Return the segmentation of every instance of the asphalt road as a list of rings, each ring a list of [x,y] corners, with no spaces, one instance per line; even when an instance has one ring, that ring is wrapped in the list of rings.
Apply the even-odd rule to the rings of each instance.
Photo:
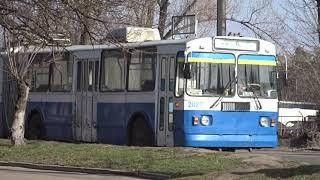
[[[259,150],[251,152],[254,154],[266,154],[279,156],[287,159],[292,161],[296,161],[307,164],[312,165],[320,165],[320,151],[299,151],[295,152],[276,150]]]
[[[138,178],[127,177],[107,174],[108,175],[102,174],[104,175],[97,175],[81,173],[59,172],[57,171],[39,170],[25,168],[13,167],[8,167],[0,166],[0,180],[88,180],[86,179],[95,180],[138,180]]]

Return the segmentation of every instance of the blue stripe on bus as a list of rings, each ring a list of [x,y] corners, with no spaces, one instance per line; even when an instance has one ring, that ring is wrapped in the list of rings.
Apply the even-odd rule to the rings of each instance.
[[[276,60],[274,56],[267,56],[251,55],[240,55],[238,60],[238,64],[244,64],[261,65],[272,66],[276,66]]]
[[[196,58],[202,58],[217,59],[235,59],[235,56],[233,54],[221,53],[215,53],[199,52],[191,52],[193,53],[189,54],[189,57]]]
[[[6,131],[5,127],[9,127],[5,124],[5,119],[2,119],[5,117],[1,116],[0,117],[0,137],[4,137],[5,135],[5,131]],[[3,106],[3,104],[1,101],[0,106],[0,113],[2,116],[3,111],[2,113]]]
[[[210,53],[203,52],[199,53],[191,53],[191,55],[189,54],[188,58],[188,62],[195,62],[212,63],[222,63],[233,64],[235,63],[235,59],[234,55],[230,54],[218,53]]]
[[[246,60],[257,60],[270,61],[274,61],[276,60],[275,56],[270,56],[254,55],[240,55],[239,58],[239,60],[245,59]]]
[[[259,124],[259,118],[262,116],[266,116],[272,118],[277,119],[278,113],[276,112],[227,112],[204,110],[174,110],[174,130],[175,128],[174,137],[175,145],[178,146],[212,147],[275,147],[277,144],[277,126],[273,127],[261,127]],[[211,115],[213,120],[210,126],[204,126],[200,125],[194,126],[192,124],[192,116]]]

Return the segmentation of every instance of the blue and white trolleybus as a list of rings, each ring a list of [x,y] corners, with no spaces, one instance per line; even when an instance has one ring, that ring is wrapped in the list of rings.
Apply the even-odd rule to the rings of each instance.
[[[26,136],[31,139],[38,138],[119,144],[142,145],[175,146],[230,148],[248,148],[275,147],[277,143],[277,122],[278,110],[276,60],[276,50],[273,44],[259,39],[230,36],[175,40],[161,40],[127,43],[112,45],[82,45],[72,46],[53,52],[51,48],[46,48],[38,52],[31,69],[32,79],[32,85],[27,107],[26,120]],[[8,83],[6,74],[3,70],[1,75],[3,94]],[[6,127],[7,117],[3,109],[2,127]],[[8,101],[9,96],[2,96],[2,102]]]

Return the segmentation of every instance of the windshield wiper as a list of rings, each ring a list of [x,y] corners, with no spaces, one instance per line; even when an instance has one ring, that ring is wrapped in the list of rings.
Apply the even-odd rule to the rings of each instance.
[[[259,99],[257,95],[253,92],[253,98],[256,105],[256,110],[261,110],[262,108],[262,106]]]
[[[222,95],[220,95],[216,101],[210,106],[210,110],[211,109],[217,105],[220,100],[222,100]]]
[[[218,98],[210,107],[211,110],[213,107],[217,107],[215,106],[219,103],[218,102],[222,100],[224,94],[223,94],[228,86],[230,85],[230,89],[231,87],[231,83],[235,80],[231,80],[231,78],[229,81],[223,89],[222,93]]]

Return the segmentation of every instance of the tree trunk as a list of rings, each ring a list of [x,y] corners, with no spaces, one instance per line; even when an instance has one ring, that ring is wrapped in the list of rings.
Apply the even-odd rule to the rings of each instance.
[[[159,11],[159,19],[158,28],[160,35],[161,39],[163,39],[164,32],[165,28],[165,24],[167,17],[168,0],[161,0],[159,4],[160,8],[159,6],[160,13]]]
[[[24,135],[25,129],[25,115],[26,107],[30,89],[28,85],[24,82],[21,82],[21,81],[17,83],[17,90],[18,96],[16,102],[15,112],[14,119],[11,130],[12,131],[11,140],[12,145],[17,146],[26,144],[25,143]]]
[[[82,25],[83,27],[80,38],[80,45],[88,45],[92,44],[91,40],[90,31],[90,23],[88,18],[84,16],[83,18]],[[85,12],[86,15],[89,16],[90,16],[89,11],[89,9],[86,9]]]
[[[155,11],[156,3],[157,2],[148,0],[146,5],[147,7],[147,11],[146,18],[145,27],[147,27],[152,28],[153,24],[154,17]]]
[[[90,35],[87,29],[85,28],[82,33],[80,37],[80,45],[89,45],[91,43],[90,36]]]

